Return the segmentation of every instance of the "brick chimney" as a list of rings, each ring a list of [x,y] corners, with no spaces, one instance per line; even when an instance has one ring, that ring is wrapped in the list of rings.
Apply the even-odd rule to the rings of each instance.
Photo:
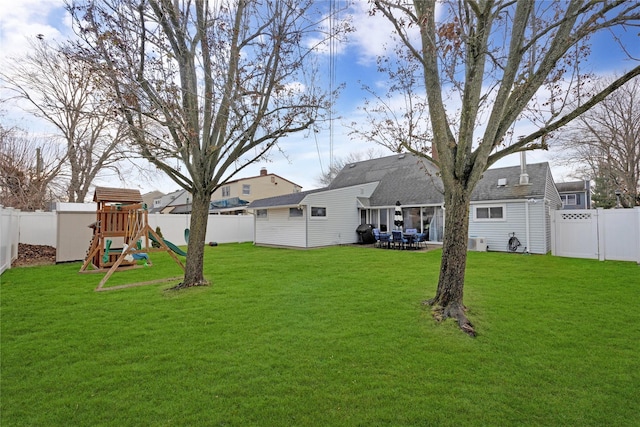
[[[260,176],[267,176],[267,171],[266,167],[262,167],[260,170]]]

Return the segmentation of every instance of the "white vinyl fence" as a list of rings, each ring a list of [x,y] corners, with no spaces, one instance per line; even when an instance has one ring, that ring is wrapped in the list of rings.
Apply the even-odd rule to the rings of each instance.
[[[56,212],[20,212],[20,216],[19,242],[24,244],[39,245],[44,245],[57,247],[56,233],[57,227],[57,223]]]
[[[0,274],[11,267],[11,262],[18,256],[19,230],[19,219],[20,211],[12,208],[5,208],[0,205]]]
[[[559,210],[554,212],[552,223],[552,254],[558,256],[598,259],[603,261],[608,260],[634,261],[640,264],[640,206],[633,209],[621,209],[569,210]]]
[[[58,248],[56,260],[60,262],[83,260],[91,240],[89,224],[95,221],[95,210],[92,212],[87,209],[78,209],[60,212],[25,212],[0,206],[0,274],[11,267],[11,263],[18,255],[18,243],[52,246]],[[209,215],[205,241],[220,243],[248,242],[253,241],[254,231],[253,215]],[[149,224],[154,230],[159,226],[165,239],[179,246],[186,246],[185,229],[189,228],[190,215],[149,214]],[[60,224],[64,224],[64,230],[58,230]]]

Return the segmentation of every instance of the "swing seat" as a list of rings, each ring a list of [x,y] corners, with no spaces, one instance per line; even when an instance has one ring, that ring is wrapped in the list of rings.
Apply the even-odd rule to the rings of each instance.
[[[188,228],[187,227],[184,231],[184,235],[185,241],[187,244],[189,243],[190,229]]]

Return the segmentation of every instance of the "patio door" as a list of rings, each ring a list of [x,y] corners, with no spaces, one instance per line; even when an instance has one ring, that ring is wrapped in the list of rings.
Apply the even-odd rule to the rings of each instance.
[[[426,233],[429,241],[437,242],[441,242],[442,240],[444,229],[444,213],[442,207],[438,206],[422,207],[421,223],[422,221],[422,231]]]
[[[380,209],[379,212],[379,227],[381,232],[386,232],[390,229],[388,225],[388,210],[386,209]]]

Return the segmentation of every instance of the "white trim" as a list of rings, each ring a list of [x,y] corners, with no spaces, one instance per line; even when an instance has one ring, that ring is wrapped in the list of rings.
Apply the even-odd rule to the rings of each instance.
[[[288,210],[288,218],[291,220],[298,220],[305,217],[304,213],[304,209],[301,207],[296,206],[292,207],[289,207]],[[301,215],[297,216],[292,216],[291,214],[291,210],[294,209],[301,211]]]
[[[328,216],[327,211],[327,207],[325,206],[316,206],[310,205],[309,208],[310,216],[309,214],[310,219],[315,220],[326,220]],[[324,215],[315,215],[314,216],[313,211],[314,207],[316,209],[324,209]]]
[[[471,201],[469,205],[494,205],[514,203],[521,203],[531,199],[539,200],[545,199],[545,195],[531,195],[525,198],[503,199],[487,200],[479,200]]]
[[[260,208],[262,209],[256,209],[254,213],[257,220],[259,220],[263,221],[268,220],[269,216],[269,210],[265,208]],[[258,212],[259,212],[264,210],[265,214],[264,216],[260,216]]]
[[[477,204],[473,206],[473,221],[480,222],[507,222],[507,213],[506,204]],[[492,208],[502,208],[502,218],[478,218],[477,211],[480,208],[487,208],[489,213]]]

